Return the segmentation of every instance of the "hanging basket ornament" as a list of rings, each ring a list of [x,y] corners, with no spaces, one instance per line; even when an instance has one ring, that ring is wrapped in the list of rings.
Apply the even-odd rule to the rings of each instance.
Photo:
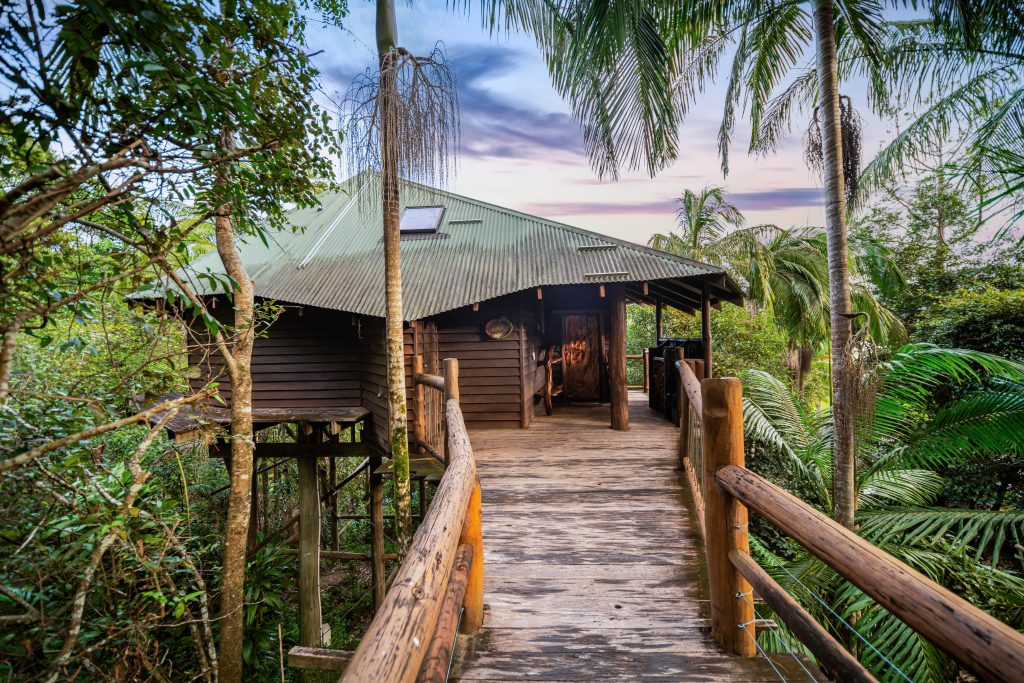
[[[487,322],[484,327],[485,334],[491,339],[502,339],[507,337],[512,333],[514,326],[510,319],[506,316],[493,319]]]

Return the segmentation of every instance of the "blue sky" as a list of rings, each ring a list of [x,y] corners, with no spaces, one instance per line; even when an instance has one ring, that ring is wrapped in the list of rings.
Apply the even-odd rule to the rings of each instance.
[[[823,223],[820,183],[807,169],[802,158],[802,123],[774,155],[766,158],[748,157],[744,143],[750,132],[741,126],[735,133],[728,178],[722,178],[717,149],[717,134],[724,97],[724,85],[714,84],[692,110],[681,130],[681,155],[677,162],[653,179],[642,172],[624,174],[618,182],[600,182],[590,168],[582,146],[582,133],[570,115],[569,106],[552,90],[545,67],[530,37],[519,35],[491,36],[481,25],[476,3],[471,14],[450,11],[443,0],[422,0],[413,4],[397,3],[400,44],[418,54],[427,54],[438,40],[443,41],[458,81],[462,123],[462,140],[458,170],[448,189],[472,197],[643,244],[654,232],[666,232],[675,224],[673,200],[687,188],[696,190],[710,183],[726,186],[729,197],[752,224],[769,222],[784,225],[819,225]],[[314,58],[323,73],[325,94],[339,102],[351,78],[375,63],[373,2],[354,0],[344,29],[316,28],[310,31],[311,48],[322,51]],[[864,156],[871,156],[888,133],[887,126],[860,109],[865,118]],[[844,92],[863,102],[855,85]]]

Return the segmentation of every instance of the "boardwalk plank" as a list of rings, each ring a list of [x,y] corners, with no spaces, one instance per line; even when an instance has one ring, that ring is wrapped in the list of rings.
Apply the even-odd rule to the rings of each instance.
[[[480,682],[617,680],[769,682],[779,678],[765,659],[740,659],[721,652],[710,638],[702,577],[704,558],[682,479],[675,471],[675,428],[644,406],[644,396],[632,394],[629,432],[610,431],[607,406],[559,407],[554,416],[536,418],[529,430],[474,431],[471,435],[483,492],[483,527],[486,565],[484,629],[473,641],[460,641],[460,656],[452,680]],[[793,659],[777,662],[789,680],[807,680]]]

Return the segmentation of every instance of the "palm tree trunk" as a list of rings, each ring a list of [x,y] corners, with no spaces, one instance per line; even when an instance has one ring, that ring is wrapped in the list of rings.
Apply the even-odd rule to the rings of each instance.
[[[826,192],[826,226],[830,288],[832,360],[833,372],[832,391],[834,439],[833,517],[841,524],[852,528],[856,504],[855,481],[855,383],[854,368],[850,354],[852,332],[850,279],[843,166],[833,0],[814,0],[814,21],[817,55],[824,169],[823,180]]]
[[[393,0],[378,0],[376,32],[380,57],[381,91],[379,96],[381,129],[382,190],[386,291],[386,339],[389,417],[389,437],[395,486],[396,528],[395,533],[399,552],[404,554],[412,535],[411,496],[404,356],[404,338],[400,262],[399,198],[397,119],[396,64],[397,33]]]

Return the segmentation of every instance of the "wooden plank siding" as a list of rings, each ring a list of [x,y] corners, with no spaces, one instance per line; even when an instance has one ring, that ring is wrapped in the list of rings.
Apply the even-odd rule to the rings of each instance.
[[[574,308],[600,312],[607,305],[594,284],[544,288],[543,299],[538,299],[536,288],[480,303],[476,312],[469,306],[422,321],[414,321],[406,325],[404,347],[411,438],[420,438],[412,430],[416,422],[412,368],[414,354],[423,354],[426,372],[441,374],[443,358],[459,359],[461,399],[466,424],[473,429],[529,427],[538,405],[534,397],[545,381],[544,360],[548,345],[561,343],[561,314]],[[254,407],[310,407],[363,406],[371,412],[371,434],[380,445],[387,445],[387,421],[385,329],[383,319],[311,307],[287,306],[278,320],[255,342],[253,360]],[[193,390],[202,386],[211,378],[218,377],[223,398],[230,401],[230,384],[223,370],[223,361],[203,330],[193,328],[194,343],[190,351]],[[513,324],[513,333],[502,339],[489,339],[483,330],[487,321],[506,315]],[[223,301],[211,311],[226,322],[232,313],[229,302]]]
[[[258,408],[287,408],[341,406],[359,406],[362,379],[358,342],[350,314],[306,307],[302,309],[288,306],[268,331],[254,341],[252,366],[253,376],[253,407]],[[220,352],[211,344],[207,333],[193,326],[189,348],[189,365],[193,370],[189,385],[196,391],[212,379],[218,380],[220,393],[226,402],[231,400],[231,385]],[[211,311],[217,319],[226,322],[231,314],[229,303],[223,302]]]
[[[520,341],[520,303],[526,293],[519,293],[480,303],[478,312],[469,307],[444,314],[433,319],[437,323],[438,351],[441,358],[455,358],[459,361],[462,410],[468,427],[476,429],[501,428],[512,428],[524,426],[524,403],[522,379],[523,363],[523,351]],[[502,339],[489,339],[484,332],[484,325],[490,320],[502,316],[508,317],[514,325],[513,333]]]

